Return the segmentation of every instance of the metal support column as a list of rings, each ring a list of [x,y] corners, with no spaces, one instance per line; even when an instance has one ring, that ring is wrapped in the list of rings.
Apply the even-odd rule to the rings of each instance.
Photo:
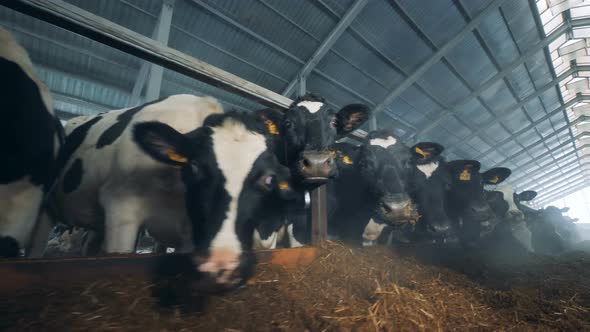
[[[161,12],[157,30],[155,35],[155,39],[165,45],[167,45],[171,28],[171,24],[174,8],[174,0],[164,0]],[[152,64],[150,70],[149,81],[148,79],[146,90],[146,100],[150,101],[158,99],[160,95],[163,73],[164,68],[158,65]]]
[[[328,231],[327,226],[327,192],[326,185],[324,184],[316,188],[311,193],[311,241],[312,245],[316,246],[325,241],[327,238]],[[306,91],[306,76],[298,76],[298,95],[301,96],[305,95]]]

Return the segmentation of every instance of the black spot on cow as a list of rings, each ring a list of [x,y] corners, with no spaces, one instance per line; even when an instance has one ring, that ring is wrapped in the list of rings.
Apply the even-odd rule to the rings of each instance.
[[[0,257],[12,258],[17,257],[18,257],[19,253],[19,245],[17,241],[13,238],[11,237],[0,236]]]
[[[79,158],[77,158],[67,171],[65,174],[63,181],[63,189],[64,193],[68,193],[72,192],[78,188],[81,183],[83,167],[82,166],[82,160]]]
[[[66,137],[65,143],[60,151],[58,159],[58,169],[62,170],[65,165],[72,155],[76,150],[83,142],[87,135],[90,128],[103,118],[101,116],[97,116],[77,127]]]
[[[135,114],[136,114],[146,107],[152,104],[157,103],[167,98],[163,98],[141,105],[137,106],[126,111],[122,113],[117,117],[117,121],[101,134],[96,144],[96,148],[100,149],[111,144],[116,141],[118,137],[122,134],[128,125]]]
[[[4,79],[0,80],[0,91],[2,91],[2,98],[0,98],[0,108],[2,112],[2,120],[0,124],[0,149],[2,153],[2,163],[0,163],[0,184],[10,183],[28,176],[33,184],[47,186],[51,180],[54,168],[53,162],[55,125],[52,115],[43,102],[40,88],[19,65],[4,58],[0,58],[0,73]]]

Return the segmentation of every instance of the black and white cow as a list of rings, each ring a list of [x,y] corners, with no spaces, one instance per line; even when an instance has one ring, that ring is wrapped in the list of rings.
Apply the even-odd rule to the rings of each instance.
[[[253,257],[251,253],[254,228],[265,220],[257,217],[268,201],[276,196],[288,198],[290,191],[289,172],[269,149],[263,122],[258,117],[232,112],[223,115],[220,104],[212,98],[187,95],[175,95],[134,108],[114,111],[90,118],[72,130],[67,138],[62,159],[66,161],[54,196],[61,208],[59,219],[69,224],[92,229],[105,236],[103,248],[107,253],[129,253],[135,250],[138,231],[143,226],[160,242],[181,252],[193,252],[193,263],[199,271],[225,287],[231,287],[245,280],[252,271]]]
[[[139,227],[144,225],[160,235],[158,240],[187,252],[193,251],[190,236],[190,222],[185,210],[184,188],[179,171],[168,165],[154,160],[143,152],[132,139],[132,127],[136,122],[162,121],[182,133],[188,133],[202,126],[205,118],[212,114],[221,114],[223,110],[217,101],[211,98],[188,95],[176,95],[133,108],[113,111],[88,118],[72,128],[60,153],[59,161],[61,172],[52,197],[54,219],[67,224],[86,228],[94,233],[90,238],[94,240],[85,254],[96,254],[101,248],[108,253],[133,253]],[[145,181],[152,178],[158,181]]]
[[[486,194],[488,202],[500,220],[494,231],[493,239],[498,242],[515,240],[521,247],[528,252],[533,252],[532,240],[532,236],[531,232],[527,226],[525,215],[519,206],[521,201],[531,200],[536,194],[532,196],[532,192],[526,191],[520,194],[515,193],[513,187],[509,184],[502,184]]]
[[[441,154],[444,150],[443,146],[437,143],[429,142],[420,142],[409,149],[410,159],[410,170],[407,174],[407,187],[411,200],[417,207],[419,218],[416,225],[403,225],[396,227],[385,227],[371,222],[363,237],[365,241],[371,241],[386,228],[389,238],[394,237],[396,241],[403,242],[428,240],[429,241],[443,239],[449,236],[452,224],[446,210],[446,198],[451,185],[451,177],[445,159]],[[382,234],[381,242],[385,234]]]
[[[370,116],[371,112],[367,106],[360,104],[350,104],[337,111],[331,108],[323,98],[310,94],[296,99],[286,112],[273,109],[262,109],[254,113],[265,121],[268,133],[272,136],[273,151],[283,165],[287,166],[291,172],[294,189],[297,193],[297,199],[287,207],[287,211],[278,216],[276,211],[268,211],[268,218],[274,219],[274,226],[258,230],[256,236],[259,240],[259,247],[272,249],[277,242],[278,234],[286,229],[291,246],[299,246],[309,241],[308,212],[305,208],[306,204],[305,193],[337,176],[338,170],[335,160],[336,155],[331,147],[337,140],[359,128]]]
[[[183,193],[184,208],[189,220],[188,229],[195,255],[194,261],[200,272],[208,273],[220,284],[231,286],[243,282],[253,271],[254,257],[251,253],[254,231],[265,219],[259,217],[259,211],[265,211],[270,197],[289,198],[290,192],[288,182],[290,175],[288,169],[281,165],[274,154],[268,150],[266,138],[261,132],[262,123],[250,115],[234,113],[209,115],[202,127],[187,134],[182,134],[166,124],[158,122],[146,122],[135,124],[133,131],[133,139],[141,149],[157,162],[164,164],[179,175],[184,188]],[[170,222],[168,209],[176,207],[164,197],[154,200],[147,196],[145,201],[158,206],[150,207],[151,213],[147,215],[146,227],[154,237],[158,238],[160,230],[152,226],[156,220],[160,223]],[[159,187],[170,175],[156,172],[144,180]]]
[[[414,233],[414,240],[420,239],[445,238],[451,229],[452,224],[445,210],[445,202],[447,193],[450,187],[451,181],[450,175],[446,166],[446,162],[444,158],[441,154],[444,150],[443,146],[437,143],[427,142],[422,142],[413,146],[410,150],[412,154],[412,161],[414,169],[410,176],[410,196],[417,206],[420,217]]]
[[[48,88],[39,78],[27,53],[7,30],[0,29],[0,89],[3,93],[0,104],[3,116],[1,122],[0,139],[3,155],[0,165],[0,257],[4,256],[13,257],[19,255],[19,248],[29,247],[45,194],[50,188],[55,177],[57,155],[60,147],[63,130],[59,121],[53,114],[52,100]]]
[[[339,173],[337,178],[328,183],[328,230],[330,235],[351,243],[360,244],[361,240],[375,240],[386,225],[414,222],[419,218],[414,205],[408,193],[408,176],[412,169],[410,151],[391,130],[380,130],[369,133],[364,144],[357,146],[347,143],[338,143],[334,145]]]
[[[509,177],[511,173],[510,169],[501,167],[493,168],[481,173],[480,170],[481,165],[478,161],[472,160],[455,160],[447,163],[447,167],[450,173],[451,181],[446,200],[446,212],[453,222],[454,232],[458,237],[462,245],[471,247],[476,246],[481,238],[489,234],[495,227],[499,220],[494,211],[487,201],[487,195],[484,189],[484,185],[496,185],[501,183]]]

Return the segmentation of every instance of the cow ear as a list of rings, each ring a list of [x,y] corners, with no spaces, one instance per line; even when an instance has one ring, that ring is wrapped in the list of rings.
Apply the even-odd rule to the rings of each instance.
[[[345,152],[338,150],[334,150],[333,152],[335,156],[336,163],[338,168],[348,168],[352,167],[355,163],[355,161],[352,156],[351,156]]]
[[[189,162],[190,142],[188,138],[173,128],[161,122],[144,122],[135,125],[133,129],[133,139],[140,148],[147,154],[156,160],[165,163],[176,166],[181,166]]]
[[[278,195],[281,199],[286,200],[292,200],[296,198],[296,194],[291,184],[290,176],[290,172],[288,168],[281,166],[280,165],[275,174],[263,174],[256,182],[257,187],[263,192],[269,193],[271,192]]]
[[[534,199],[537,195],[537,193],[536,191],[528,190],[526,191],[524,191],[518,194],[518,197],[520,201],[530,201]]]
[[[371,110],[368,106],[361,104],[351,104],[343,107],[336,115],[337,123],[336,125],[338,138],[346,135],[357,129],[368,120],[371,114]]]
[[[434,159],[440,155],[444,150],[444,147],[438,143],[428,142],[419,142],[410,149],[414,158],[422,162],[428,162]]]
[[[256,117],[263,122],[264,134],[275,136],[273,135],[280,135],[280,130],[281,130],[280,126],[283,120],[283,114],[279,111],[272,109],[265,109],[256,113]]]
[[[501,167],[498,167],[490,169],[489,170],[481,174],[484,182],[484,184],[495,185],[502,183],[505,180],[511,175],[511,170],[507,168]]]
[[[563,213],[567,213],[570,209],[569,207],[565,207],[563,208],[562,208],[559,210]]]

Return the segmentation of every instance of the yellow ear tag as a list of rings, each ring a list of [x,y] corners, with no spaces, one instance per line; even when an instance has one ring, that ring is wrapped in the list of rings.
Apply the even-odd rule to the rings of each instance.
[[[173,149],[169,149],[167,153],[169,159],[180,163],[185,163],[189,160],[187,158],[179,154],[174,150]]]
[[[470,181],[471,179],[471,174],[469,170],[468,169],[464,169],[461,173],[459,177],[460,180],[463,181]]]
[[[495,184],[499,182],[500,178],[499,180],[499,176],[496,175],[496,176],[488,180],[488,182]]]
[[[267,119],[265,122],[268,128],[269,133],[273,135],[279,135],[279,132],[276,125],[273,121]]]
[[[353,163],[353,162],[349,156],[347,155],[343,155],[342,160],[345,164],[352,165]]]
[[[289,183],[285,181],[283,181],[279,183],[279,188],[280,190],[284,190],[289,189]]]
[[[423,156],[423,158],[427,158],[430,153],[423,150],[418,147],[416,147],[415,150],[417,153]]]

